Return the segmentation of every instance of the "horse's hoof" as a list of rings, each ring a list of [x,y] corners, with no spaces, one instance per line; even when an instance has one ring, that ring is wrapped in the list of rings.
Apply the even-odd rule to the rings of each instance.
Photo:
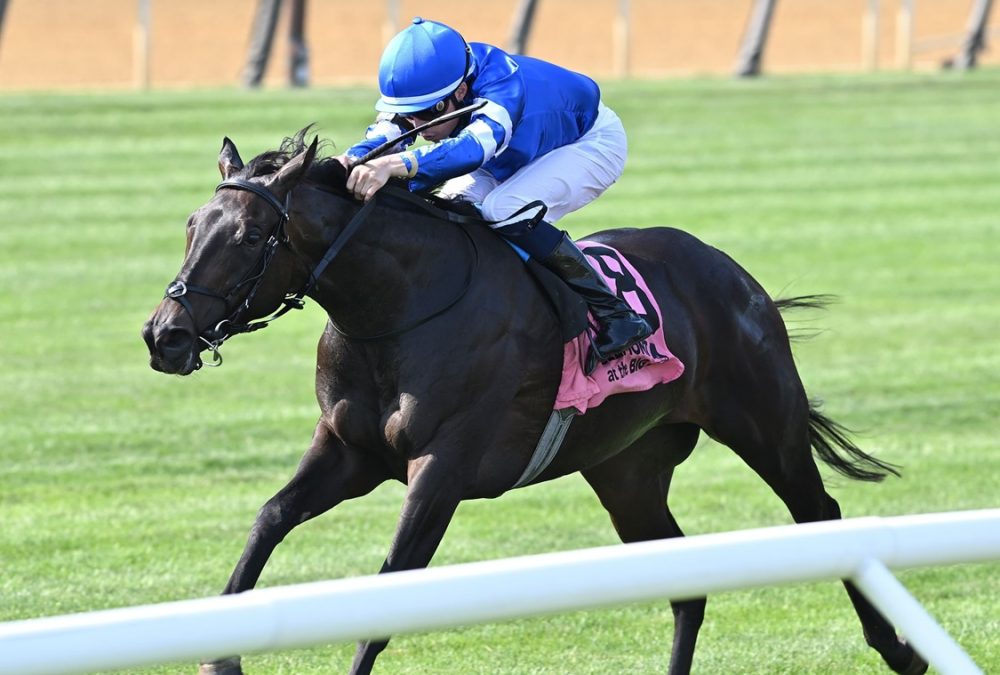
[[[199,668],[198,675],[243,675],[241,664],[241,660],[238,656],[207,663],[200,663]]]
[[[928,662],[914,649],[908,644],[904,638],[899,638],[899,646],[909,652],[909,659],[902,668],[892,668],[901,675],[922,675],[928,671]]]
[[[905,640],[901,639],[901,643],[909,647],[912,651],[911,661],[905,669],[900,671],[901,675],[922,675],[928,671],[928,662],[907,644]]]

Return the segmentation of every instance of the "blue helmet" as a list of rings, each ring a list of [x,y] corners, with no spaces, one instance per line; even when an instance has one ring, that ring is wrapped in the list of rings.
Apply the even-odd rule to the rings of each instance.
[[[416,17],[413,23],[391,40],[384,51],[379,66],[379,85],[381,96],[375,107],[379,112],[409,113],[424,110],[448,97],[463,81],[471,69],[471,55],[468,45],[458,32],[446,25]]]

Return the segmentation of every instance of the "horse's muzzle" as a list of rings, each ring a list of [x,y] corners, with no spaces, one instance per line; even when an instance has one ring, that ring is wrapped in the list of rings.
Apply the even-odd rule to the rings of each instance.
[[[202,366],[198,347],[199,341],[192,330],[184,326],[158,320],[160,313],[159,309],[143,326],[142,335],[150,354],[150,366],[155,370],[170,374],[188,375]]]

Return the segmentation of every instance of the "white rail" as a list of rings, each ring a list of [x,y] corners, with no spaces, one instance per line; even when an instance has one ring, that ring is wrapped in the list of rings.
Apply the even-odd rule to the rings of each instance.
[[[684,539],[605,547],[251,591],[241,594],[0,624],[0,673],[27,675],[88,672],[346,641],[662,598],[683,599],[724,591],[788,583],[851,578],[933,666],[946,675],[982,672],[886,569],[1000,560],[1000,509],[989,510],[883,518],[865,518],[689,537]]]

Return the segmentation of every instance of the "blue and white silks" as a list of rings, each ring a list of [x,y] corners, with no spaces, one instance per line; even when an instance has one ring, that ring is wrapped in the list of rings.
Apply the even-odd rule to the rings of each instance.
[[[411,190],[423,190],[481,167],[501,183],[523,167],[554,149],[577,141],[592,127],[597,117],[601,94],[598,85],[586,76],[534,58],[508,54],[499,48],[483,43],[471,43],[473,65],[469,93],[464,104],[486,101],[486,105],[473,113],[468,125],[456,128],[450,138],[414,149],[418,162],[418,172],[408,183]],[[367,130],[365,139],[348,149],[346,155],[359,157],[385,142],[398,138],[406,130],[394,122],[395,115],[382,113]],[[394,153],[403,151],[412,142],[404,142],[393,148]]]

